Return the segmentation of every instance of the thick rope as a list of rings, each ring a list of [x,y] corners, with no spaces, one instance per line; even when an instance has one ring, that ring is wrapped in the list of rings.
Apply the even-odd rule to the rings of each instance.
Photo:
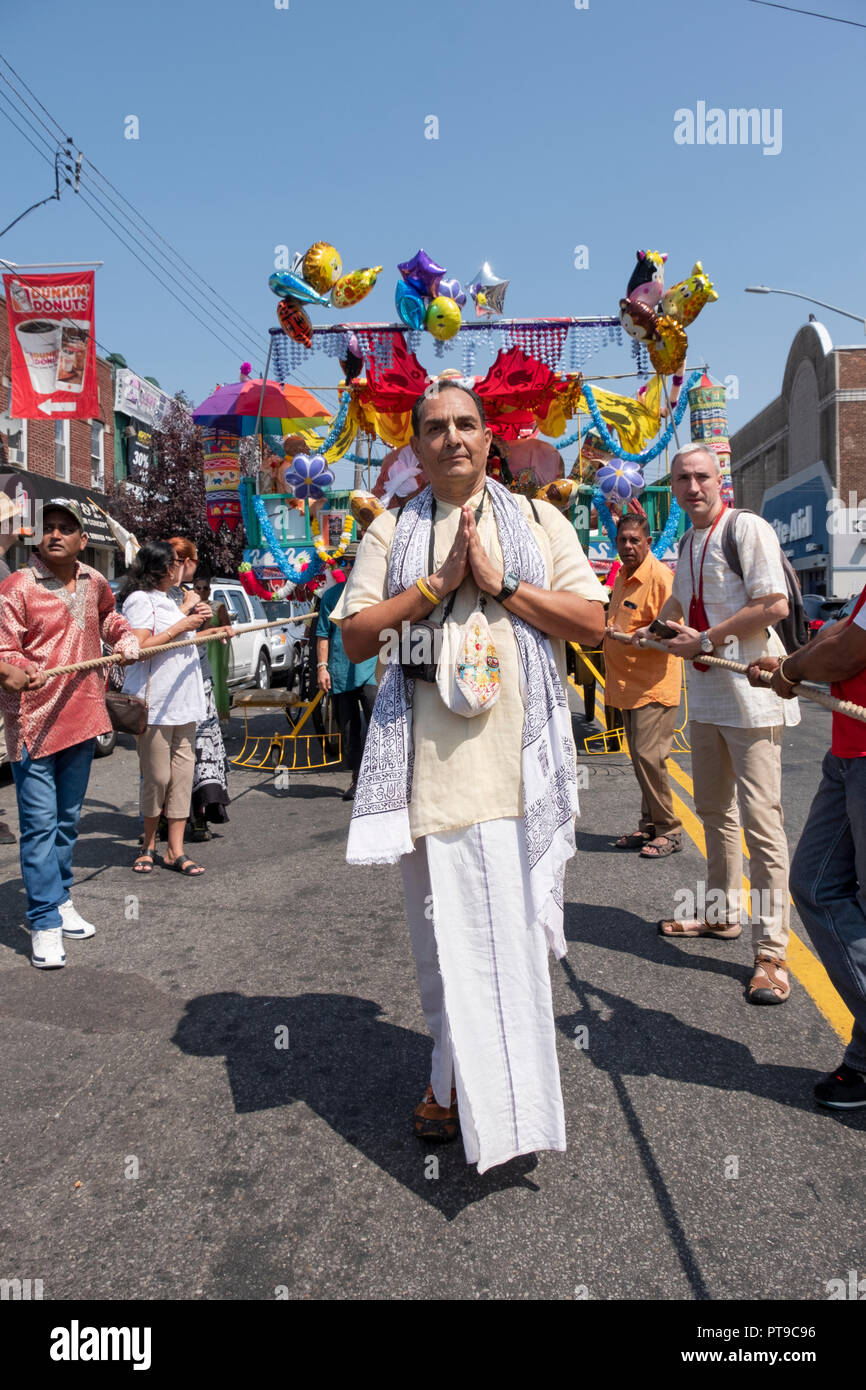
[[[42,673],[46,677],[83,672],[121,663],[132,664],[136,662],[149,660],[158,655],[192,645],[200,645],[208,641],[220,640],[219,629],[212,628],[191,638],[148,648],[132,661],[117,653],[102,657],[46,670]],[[238,634],[276,627],[286,626],[288,619],[235,625],[233,631]],[[310,614],[298,619],[289,620],[294,623],[310,622],[316,614]]]
[[[849,701],[836,698],[811,683],[797,682],[793,688],[796,694],[828,709],[866,723],[866,709]],[[740,663],[700,653],[698,657],[687,660],[698,660],[703,663],[740,674],[746,674],[749,668],[748,664]],[[650,648],[663,652],[668,656],[677,655],[670,651],[665,644],[651,639],[641,639],[637,644],[626,634],[614,632],[605,634],[614,640],[643,648]],[[761,673],[761,680],[764,685],[771,685],[772,674],[765,671]]]

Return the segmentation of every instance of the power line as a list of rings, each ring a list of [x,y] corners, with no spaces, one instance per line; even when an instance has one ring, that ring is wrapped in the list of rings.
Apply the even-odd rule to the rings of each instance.
[[[149,264],[136,254],[113,225],[101,217],[88,199],[84,198],[86,204],[106,227],[111,231],[145,268],[167,291],[177,303],[195,318],[198,323],[202,326],[225,347],[228,347],[233,354],[239,351],[244,355],[250,352],[250,343],[243,343],[240,339],[233,343],[228,343],[225,338],[220,335],[213,323],[209,324],[203,319],[171,290]],[[164,271],[169,274],[184,294],[188,296],[197,308],[211,307],[200,304],[200,293],[196,290],[185,286],[172,275],[172,268],[161,266],[136,237],[134,224],[129,228],[123,224],[122,230],[132,237],[156,265],[157,270]],[[10,121],[28,141],[37,153],[49,163],[53,163],[43,150],[39,148],[11,118],[7,116]],[[50,147],[47,140],[36,131],[32,125],[22,113],[16,109],[16,114],[20,115],[27,123],[29,128],[45,146]],[[233,324],[223,323],[219,325],[227,334],[234,336],[236,332]],[[91,190],[92,195],[112,219],[113,215],[96,193]],[[252,351],[252,356],[260,350],[257,345]],[[65,166],[68,172],[73,172],[68,162]],[[78,189],[78,196],[82,196],[82,190]],[[12,84],[7,84],[13,92]],[[71,180],[67,179],[65,181],[71,185]],[[39,122],[44,126],[45,122]]]
[[[227,300],[198,273],[195,269],[102,172],[88,157],[84,156],[84,161],[106,187],[113,190],[142,223],[151,230],[185,268],[191,271],[198,281],[225,306],[239,323],[245,325],[257,337],[259,330],[235,310]],[[237,344],[232,348],[213,326],[209,325],[170,289],[152,267],[136,253],[112,223],[117,223],[118,219],[100,198],[94,186],[94,180],[90,177],[89,192],[112,221],[107,223],[88,199],[84,199],[87,206],[173,298],[183,308],[222,345],[236,352]],[[69,146],[75,144],[25,81],[1,53],[0,60],[29,94],[55,127],[56,135],[34,110],[12,83],[0,72],[0,78],[56,144],[64,146],[63,154],[71,156]],[[172,273],[174,268],[165,253],[155,249],[165,263],[161,265],[135,234],[142,230],[107,192],[107,196],[124,220],[120,225],[126,234],[132,236],[136,243],[157,268],[167,274],[196,305],[214,314],[213,303],[202,304],[201,292],[193,286],[182,285]],[[219,316],[223,321],[219,326],[234,339],[239,329],[220,311]],[[42,158],[51,163],[48,157],[11,118],[6,116]],[[288,377],[297,377],[309,386],[313,385],[307,373],[298,368],[288,373]],[[35,130],[22,112],[12,107],[26,122],[31,131],[50,149],[49,142]],[[251,350],[248,343],[241,350],[253,357],[261,351],[258,344]],[[67,173],[73,173],[72,168],[66,163]],[[154,246],[153,238],[142,232]],[[82,197],[80,186],[76,191]],[[64,180],[71,185],[71,179]]]
[[[750,3],[754,3],[769,7],[776,8],[785,11],[823,19],[865,29],[866,23],[798,8],[779,3],[775,0],[750,0]]]
[[[84,156],[84,161],[94,172],[102,183],[116,194],[145,226],[149,228],[164,245],[170,250],[177,260],[199,280],[201,284],[225,306],[236,320],[254,333],[258,334],[258,329],[247,320],[208,282],[198,272],[177,250],[148,220],[102,172],[88,157]],[[1,54],[0,59],[23,87],[27,90],[58,130],[63,130],[57,121],[38,99],[20,75]],[[44,128],[51,134],[50,130],[19,93],[15,92],[16,96],[23,102]],[[10,82],[0,74],[0,80],[6,81],[10,88],[15,91]],[[128,221],[132,220],[115,204]],[[69,137],[63,136],[64,141],[69,141]]]

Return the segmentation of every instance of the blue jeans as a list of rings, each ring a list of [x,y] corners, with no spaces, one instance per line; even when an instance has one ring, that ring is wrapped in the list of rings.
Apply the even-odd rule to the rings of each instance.
[[[866,758],[840,758],[829,752],[824,757],[822,778],[792,862],[790,884],[792,896],[817,952],[833,984],[854,1017],[852,1037],[843,1061],[860,1072],[866,1072]]]
[[[11,763],[17,797],[20,828],[20,861],[28,902],[27,917],[32,931],[60,926],[62,920],[57,907],[69,898],[73,881],[72,856],[77,838],[79,817],[87,788],[96,739],[90,739],[45,757],[32,759],[24,746],[21,761]]]

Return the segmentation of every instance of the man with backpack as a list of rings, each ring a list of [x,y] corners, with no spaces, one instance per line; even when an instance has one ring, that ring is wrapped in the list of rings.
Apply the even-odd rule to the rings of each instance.
[[[702,936],[733,939],[743,932],[741,824],[750,856],[752,941],[756,963],[746,997],[755,1004],[781,1004],[789,997],[790,985],[785,960],[789,932],[788,855],[781,801],[781,741],[783,726],[800,722],[797,702],[784,702],[770,688],[754,688],[740,674],[700,664],[700,656],[715,653],[748,664],[767,656],[785,656],[785,646],[774,626],[790,616],[788,585],[778,540],[770,524],[753,513],[728,509],[721,499],[721,475],[717,455],[703,444],[691,444],[678,451],[671,468],[672,492],[693,523],[682,542],[672,592],[658,616],[676,632],[666,643],[669,650],[692,664],[687,667],[694,802],[705,832],[707,860],[706,910],[703,917],[659,922],[660,934],[671,937]],[[652,635],[646,627],[634,634],[636,640]]]

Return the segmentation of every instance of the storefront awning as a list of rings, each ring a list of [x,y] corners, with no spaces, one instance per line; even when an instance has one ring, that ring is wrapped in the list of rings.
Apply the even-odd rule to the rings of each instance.
[[[0,490],[11,498],[24,494],[29,501],[29,524],[35,527],[39,504],[43,507],[48,501],[64,497],[74,501],[80,506],[85,522],[85,529],[89,545],[99,548],[115,549],[116,543],[104,517],[96,507],[110,511],[111,503],[109,498],[101,492],[85,489],[70,483],[22,470],[0,471]]]

